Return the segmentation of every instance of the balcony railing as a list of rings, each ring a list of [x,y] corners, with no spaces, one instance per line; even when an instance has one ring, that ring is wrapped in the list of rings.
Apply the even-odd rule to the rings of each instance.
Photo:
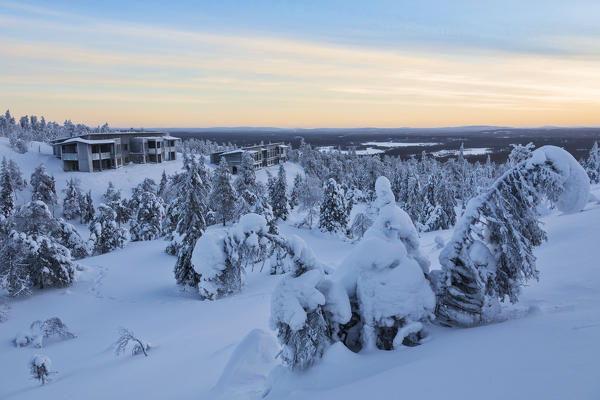
[[[92,160],[107,159],[108,159],[112,158],[112,154],[109,152],[104,152],[100,153],[92,153]]]
[[[62,160],[73,161],[79,160],[78,159],[78,154],[76,153],[62,153]]]

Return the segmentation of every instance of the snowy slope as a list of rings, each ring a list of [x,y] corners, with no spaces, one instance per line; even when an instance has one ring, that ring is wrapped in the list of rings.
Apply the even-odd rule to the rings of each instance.
[[[85,269],[73,287],[39,292],[28,298],[11,301],[7,321],[0,324],[0,399],[53,399],[77,397],[89,399],[124,398],[233,399],[258,398],[260,388],[232,375],[240,358],[248,355],[247,344],[259,347],[270,341],[261,333],[249,333],[258,328],[268,332],[271,292],[281,278],[250,272],[243,293],[213,302],[200,302],[194,293],[182,293],[175,284],[172,270],[175,259],[163,252],[165,241],[129,243],[123,250],[82,260]],[[536,251],[541,279],[524,290],[519,305],[505,307],[507,322],[471,329],[450,329],[434,327],[427,342],[420,346],[396,351],[353,354],[340,345],[331,348],[322,362],[312,370],[300,375],[277,372],[272,375],[272,387],[268,399],[335,399],[391,398],[480,399],[596,399],[600,398],[600,345],[596,342],[600,336],[600,204],[589,204],[584,212],[568,215],[553,214],[543,219],[550,240]],[[16,334],[26,329],[33,320],[59,316],[78,337],[64,342],[53,343],[42,349],[15,347],[11,342]],[[354,245],[337,237],[281,225],[280,230],[284,235],[299,234],[322,261],[336,267]],[[127,327],[153,345],[149,357],[124,355],[116,356],[111,345],[117,339],[119,327]],[[53,156],[33,153],[18,155],[0,141],[0,150],[16,160],[28,176],[42,157],[57,178],[66,176]],[[57,372],[50,384],[42,387],[30,379],[27,364],[34,354],[46,354]],[[146,173],[158,180],[163,167],[134,165],[115,171],[115,184],[124,189],[138,183]],[[451,231],[426,233],[421,239],[421,247],[436,269],[439,251],[433,242],[437,235],[447,240]],[[82,175],[83,186],[106,188],[103,173]],[[247,378],[260,379],[241,367]],[[600,187],[594,187],[595,195],[600,198]]]

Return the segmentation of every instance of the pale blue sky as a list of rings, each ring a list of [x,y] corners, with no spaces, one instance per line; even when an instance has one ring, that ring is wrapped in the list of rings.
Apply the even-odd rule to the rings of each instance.
[[[597,75],[600,52],[600,1],[242,1],[88,1],[16,2],[0,0],[0,48],[6,61],[0,64],[0,107],[14,108],[17,113],[42,113],[56,119],[71,118],[96,123],[106,119],[118,124],[154,124],[176,126],[250,125],[307,126],[433,126],[476,123],[497,123],[506,125],[583,124],[600,123],[594,113],[600,100],[600,80]]]

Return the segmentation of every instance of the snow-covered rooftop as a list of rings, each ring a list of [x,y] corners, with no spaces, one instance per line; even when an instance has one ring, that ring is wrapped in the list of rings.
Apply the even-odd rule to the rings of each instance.
[[[72,138],[64,141],[59,144],[64,144],[77,142],[89,144],[106,144],[115,143],[116,139],[102,139],[94,140],[79,138]]]
[[[233,154],[242,153],[246,150],[239,149],[235,149],[237,150],[233,150],[222,153],[221,155],[226,155]]]

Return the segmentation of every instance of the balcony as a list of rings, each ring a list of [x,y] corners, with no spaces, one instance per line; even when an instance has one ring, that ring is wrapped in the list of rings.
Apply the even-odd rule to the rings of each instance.
[[[101,153],[92,153],[92,160],[108,159],[112,158],[112,154],[109,152],[103,152]]]
[[[77,161],[78,159],[78,154],[76,153],[62,153],[61,159],[63,160],[70,161]]]

